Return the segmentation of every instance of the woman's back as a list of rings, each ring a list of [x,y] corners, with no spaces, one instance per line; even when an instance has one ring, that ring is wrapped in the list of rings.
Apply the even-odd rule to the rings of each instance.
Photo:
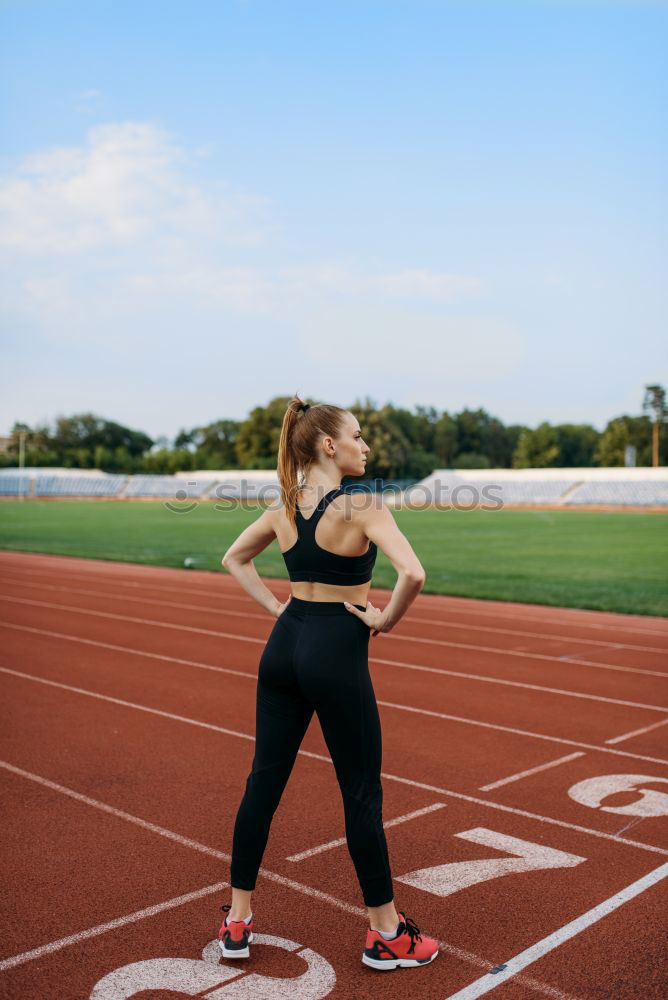
[[[276,532],[295,596],[313,600],[332,600],[341,599],[366,604],[366,598],[377,554],[377,546],[366,537],[356,512],[360,505],[360,499],[338,487],[329,491],[308,509],[302,511],[298,495],[296,515],[296,529],[290,524],[283,508],[279,513],[280,518]],[[332,588],[337,588],[337,593],[332,593]]]

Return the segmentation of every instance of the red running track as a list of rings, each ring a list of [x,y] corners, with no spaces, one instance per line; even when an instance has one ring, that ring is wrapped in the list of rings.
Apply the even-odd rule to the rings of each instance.
[[[503,1000],[549,997],[555,1000],[657,1000],[668,995],[661,920],[668,869],[668,623],[663,619],[421,595],[392,633],[371,638],[370,667],[383,727],[384,817],[398,906],[441,943],[441,954],[427,967],[379,973],[361,964],[367,917],[345,842],[340,790],[315,716],[273,823],[253,902],[256,940],[248,963],[220,959],[215,944],[222,902],[230,901],[229,868],[233,822],[253,756],[256,666],[273,621],[226,575],[3,551],[0,555],[0,663],[4,712],[0,769],[4,807],[2,926],[0,997],[109,1000],[195,996],[228,1000],[271,998],[365,1000],[371,997],[469,1000],[490,994]],[[282,601],[290,594],[287,580],[266,582]],[[382,606],[389,593],[374,589],[373,602]]]

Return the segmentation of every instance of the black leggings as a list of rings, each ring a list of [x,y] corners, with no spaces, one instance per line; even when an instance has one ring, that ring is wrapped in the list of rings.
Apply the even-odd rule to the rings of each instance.
[[[231,867],[231,887],[247,890],[254,890],[272,819],[291,772],[304,735],[315,709],[334,765],[343,800],[347,844],[366,906],[380,906],[393,900],[393,887],[382,815],[381,759],[382,755],[380,718],[368,666],[369,627],[339,602],[312,602],[293,597],[274,625],[260,659],[256,700],[256,743],[252,767],[235,821]],[[316,807],[317,787],[308,791],[309,806]]]

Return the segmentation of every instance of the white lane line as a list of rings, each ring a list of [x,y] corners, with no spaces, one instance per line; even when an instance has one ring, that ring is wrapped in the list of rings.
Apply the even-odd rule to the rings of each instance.
[[[552,761],[521,772],[517,773],[484,786],[480,786],[479,790],[484,791],[490,791],[521,779],[547,770],[585,755],[583,752],[575,752]]]
[[[594,629],[601,631],[627,632],[638,634],[663,637],[666,633],[666,619],[654,616],[634,615],[615,612],[593,612],[588,609],[576,608],[560,608],[554,610],[565,611],[569,617],[553,617],[542,614],[526,614],[527,606],[510,602],[497,602],[472,598],[471,601],[476,603],[477,607],[464,607],[444,604],[436,609],[441,616],[445,613],[468,615],[479,618],[490,618],[509,619],[513,621],[543,622],[549,625]],[[449,598],[439,595],[423,594],[419,596],[421,610],[429,611],[435,602],[447,602]],[[621,619],[618,623],[576,620],[581,617],[594,614],[608,618],[617,616]],[[631,620],[656,623],[659,628],[653,629],[629,624]],[[543,611],[550,606],[542,605],[531,605]],[[383,592],[383,587],[371,589]],[[491,608],[487,609],[482,606],[492,604]]]
[[[606,649],[614,649],[661,654],[665,654],[667,650],[663,647],[646,646],[633,643],[615,642],[605,639],[584,638],[579,636],[575,639],[572,635],[529,631],[524,629],[513,629],[494,626],[475,625],[468,622],[458,622],[445,619],[424,618],[408,614],[401,620],[415,624],[464,629],[477,632],[489,632],[494,634],[515,636],[523,638],[535,638],[543,641],[566,642],[570,643],[574,642],[588,646],[597,646]],[[580,629],[582,625],[574,625]]]
[[[143,909],[73,934],[0,961],[0,971],[4,971],[51,954],[64,948],[153,916],[196,900],[229,887],[230,883],[223,881]]]
[[[290,856],[286,857],[286,860],[296,862],[346,844],[346,837],[342,837]],[[395,826],[432,812],[446,807],[445,803],[439,802],[417,810],[399,817],[383,822],[383,827],[387,828]]]
[[[580,657],[586,654],[588,650],[577,649],[579,650],[568,653],[559,654],[559,660],[566,664],[577,663]],[[616,648],[615,646],[609,645],[608,650]]]
[[[618,699],[521,682],[512,681],[491,676],[479,675],[416,664],[407,663],[369,656],[369,663],[375,663],[451,677],[506,686],[586,700],[665,713],[668,708],[649,704]],[[92,643],[111,649],[120,649],[126,652],[133,652],[134,648],[118,646],[51,631],[0,620],[0,626],[77,641]],[[148,654],[137,650],[138,655],[146,655],[159,657],[159,654]],[[180,660],[179,662],[195,664],[191,661]],[[255,679],[255,674],[245,674]],[[240,671],[228,671],[240,675]],[[223,669],[211,667],[209,669]]]
[[[420,714],[460,723],[531,738],[553,743],[622,756],[626,756],[659,764],[663,766],[668,765],[668,760],[634,754],[627,751],[622,751],[570,739],[550,736],[516,728],[452,715],[435,711],[386,701],[377,698],[377,704],[402,711]]]
[[[645,821],[645,819],[648,817],[642,816],[636,818],[621,828],[616,833],[621,835],[621,834]]]
[[[668,864],[663,864],[592,909],[507,961],[497,966],[478,980],[449,997],[448,1000],[474,1000],[503,984],[522,970],[548,953],[566,942],[663,879],[668,875]]]
[[[42,583],[35,583],[3,577],[3,583],[10,583],[38,589],[60,592],[70,595],[78,595],[103,598],[105,601],[111,599],[129,603],[154,605],[160,607],[197,611],[207,615],[213,614],[256,619],[261,619],[266,622],[268,617],[267,611],[259,612],[241,611],[237,609],[227,609],[218,605],[208,605],[188,603],[183,601],[172,601],[161,598],[150,598],[133,594],[120,594],[116,592],[99,591],[87,588],[80,588]],[[609,647],[608,643],[601,644]],[[114,580],[113,587],[117,586]]]
[[[255,681],[257,680],[257,673],[209,664],[202,662],[141,649],[68,634],[41,628],[13,623],[0,620],[0,626],[21,631],[110,650],[121,652],[139,657],[194,667],[199,669],[233,675]]]
[[[228,609],[217,604],[214,606],[171,601],[109,591],[104,591],[27,581],[19,578],[4,576],[4,582],[9,584],[114,600],[155,605],[186,610],[193,610],[208,614],[231,615],[235,617],[260,618],[266,621],[266,612],[260,613],[241,611],[235,608]],[[572,636],[472,624],[463,622],[445,621],[435,618],[424,618],[409,614],[402,618],[402,622],[437,627],[463,629],[473,631],[559,642],[574,642]],[[625,643],[612,643],[608,640],[582,638],[578,637],[577,644],[660,654],[667,653],[665,648]],[[163,590],[183,594],[182,589],[156,586],[150,589]],[[412,638],[395,632],[388,638]],[[209,591],[206,596],[214,596],[219,599],[220,595]],[[116,587],[118,581],[114,581],[112,586]]]
[[[482,618],[489,617],[531,623],[544,623],[553,626],[588,628],[600,631],[624,632],[661,638],[666,631],[666,620],[654,617],[625,615],[624,620],[617,623],[573,620],[586,615],[614,616],[620,614],[613,612],[592,612],[588,609],[573,608],[557,609],[572,617],[556,617],[527,611],[527,606],[510,602],[479,601],[480,607],[463,607],[445,595],[419,594],[417,610],[428,613],[433,609],[439,619],[419,619],[434,624],[450,625],[450,621],[442,617],[444,613],[462,614]],[[118,564],[105,563],[104,574],[73,572],[68,564],[72,560],[64,558],[57,569],[27,569],[23,563],[17,565],[11,564],[14,571],[43,578],[45,573],[56,573],[60,580],[65,569],[69,579],[133,588],[146,587],[162,592],[183,593],[184,584],[170,585],[155,582],[147,575],[141,574],[141,579],[119,579],[115,571]],[[256,601],[238,592],[238,587],[225,572],[216,575],[216,583],[221,583],[218,589],[208,589],[211,581],[200,581],[199,575],[205,571],[188,571],[187,587],[193,594],[256,606]],[[285,600],[290,592],[287,581],[280,577],[263,577],[264,581],[283,590]],[[659,629],[643,628],[629,624],[630,620],[655,621]],[[123,564],[118,571],[125,572],[141,569],[157,569],[133,564]],[[372,587],[370,593],[380,598],[385,593],[389,599],[391,591],[381,587]],[[0,564],[7,561],[0,552]],[[416,620],[410,613],[404,620]],[[545,637],[563,638],[549,633]],[[494,626],[476,626],[493,630]],[[607,640],[601,640],[603,645],[611,645]],[[469,627],[468,623],[452,623]],[[543,610],[545,606],[530,606]],[[159,566],[160,571],[170,569]]]
[[[640,755],[627,751],[614,750],[604,746],[584,743],[567,739],[482,721],[389,702],[377,699],[378,704],[395,709],[433,716],[458,723],[480,727],[562,745],[575,746],[589,750],[637,759],[668,766],[668,760]],[[0,626],[6,626],[14,629],[118,651],[151,659],[156,659],[211,671],[234,675],[256,682],[258,674],[170,656],[99,641],[13,623],[0,622]]]
[[[638,848],[642,850],[668,856],[668,850],[603,832],[490,801],[400,776],[387,772],[381,772],[381,777],[413,787],[422,789],[449,797],[477,804],[486,808],[521,816],[614,842]],[[186,717],[79,688],[12,670],[1,666],[0,672],[86,696],[105,701],[158,716],[255,742],[254,736]],[[300,748],[298,754],[333,765],[330,757]]]
[[[207,846],[81,793],[4,761],[0,760],[0,766],[10,772],[104,812],[209,856],[231,862],[231,855]],[[333,906],[346,913],[368,919],[367,910],[341,900],[329,894],[276,873],[264,867],[259,867],[258,876]],[[520,975],[515,981],[553,1000],[578,1000],[534,978]],[[488,969],[492,963],[476,954],[439,940],[439,946],[449,954],[480,969]]]
[[[148,713],[154,715],[232,736],[253,741],[256,740],[254,736],[217,725],[190,718],[166,711],[145,706],[114,697],[32,675],[5,667],[0,667],[0,672],[12,675],[17,677],[86,696]]]
[[[636,736],[641,735],[660,727],[668,723],[668,718],[667,718],[642,728],[631,731],[617,737],[606,740],[606,744],[616,744],[632,738]]]
[[[517,681],[485,675],[481,675],[376,657],[369,655],[368,660],[370,664],[375,663],[414,671],[432,673],[438,675],[504,686],[590,701],[663,713],[668,712],[668,707],[620,699]],[[20,630],[28,631],[38,634],[42,633],[76,641],[91,641],[69,635],[0,620],[0,626]],[[252,640],[259,644],[267,640],[257,638]],[[228,633],[220,633],[221,636],[230,637]],[[119,648],[111,645],[107,648]]]
[[[412,670],[426,672],[476,681],[536,691],[543,693],[580,699],[658,712],[667,712],[668,708],[663,706],[612,698],[606,696],[596,695],[524,682],[513,681],[490,676],[474,674],[380,658],[369,656],[369,663],[377,663]]]
[[[435,644],[453,648],[493,654],[497,656],[535,660],[557,664],[563,667],[564,663],[575,666],[586,666],[591,668],[636,675],[656,677],[668,677],[668,673],[641,668],[629,667],[580,659],[570,659],[566,661],[560,656],[535,652],[531,653],[518,650],[507,650],[502,648],[440,640],[434,640]],[[410,642],[422,642],[421,637],[411,637]],[[393,638],[390,633],[386,638]]]
[[[267,638],[245,636],[239,633],[208,629],[151,619],[113,613],[44,601],[16,597],[0,594],[0,599],[10,603],[49,608],[55,610],[139,624],[154,627],[234,639],[240,641],[265,644]],[[526,652],[444,640],[429,639],[419,636],[403,637],[388,635],[388,639],[401,638],[412,643],[490,653],[496,655],[555,663],[563,667],[565,660],[561,657],[556,655]],[[640,668],[635,668],[581,659],[567,660],[569,665],[580,666],[588,666],[596,669],[655,677],[668,677],[668,673]],[[378,660],[378,662],[395,663],[390,660]],[[266,617],[271,623],[272,617],[267,613]]]
[[[258,644],[266,645],[266,638],[244,636],[237,633],[196,627],[183,624],[171,623],[150,619],[99,611],[49,602],[37,601],[21,598],[8,597],[0,594],[0,600],[8,601],[14,603],[25,604],[96,617],[160,628],[212,636],[220,638],[226,638]],[[267,618],[272,619],[267,613]]]

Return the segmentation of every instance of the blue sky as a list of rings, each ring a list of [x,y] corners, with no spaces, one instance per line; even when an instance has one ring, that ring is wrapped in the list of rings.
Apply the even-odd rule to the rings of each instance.
[[[357,398],[450,410],[481,406],[508,423],[591,422],[600,429],[619,413],[639,413],[646,382],[668,385],[666,245],[667,213],[668,3],[610,0],[272,2],[6,0],[0,7],[3,153],[0,157],[3,360],[0,388],[0,434],[17,419],[33,424],[86,409],[157,436],[225,417],[243,418],[253,406],[296,390],[306,397],[349,405]]]

